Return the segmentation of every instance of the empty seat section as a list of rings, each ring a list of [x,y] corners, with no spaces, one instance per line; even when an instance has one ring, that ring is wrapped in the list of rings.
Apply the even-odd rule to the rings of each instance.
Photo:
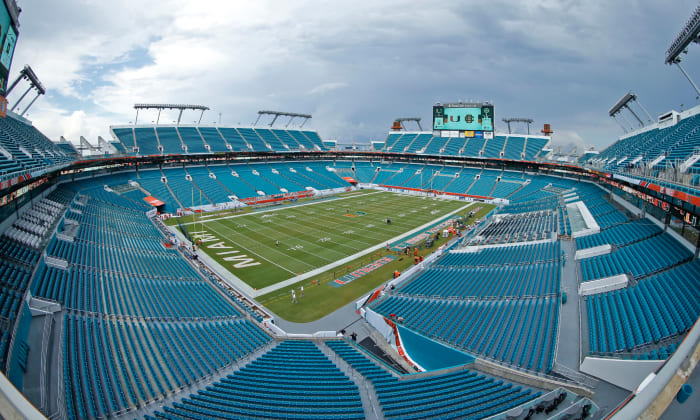
[[[224,139],[216,127],[199,127],[199,131],[204,140],[210,147],[212,153],[223,152],[228,152],[229,150]]]
[[[252,150],[238,131],[234,128],[230,128],[220,127],[219,131],[229,145],[232,147],[232,151],[237,152],[246,152]]]
[[[197,127],[177,127],[183,142],[187,147],[187,153],[193,154],[200,153],[210,153],[205,147],[204,141]]]
[[[222,183],[227,189],[233,192],[233,194],[239,198],[246,198],[258,196],[256,189],[252,186],[233,173],[238,173],[233,168],[226,165],[212,165],[208,167],[212,173],[214,173],[218,181]]]
[[[272,150],[266,146],[262,139],[253,128],[237,128],[238,132],[243,139],[251,146],[253,151],[260,152],[265,152]]]
[[[139,155],[157,155],[162,154],[158,148],[159,146],[155,131],[153,127],[139,127],[134,129],[134,135],[136,143],[139,149]]]
[[[216,179],[211,177],[207,167],[187,167],[187,172],[192,178],[197,188],[213,202],[218,204],[232,201],[228,197],[233,194],[221,183]]]
[[[289,150],[281,141],[273,131],[269,129],[263,129],[257,128],[253,130],[258,134],[258,136],[261,138],[269,145],[271,146],[272,150],[277,151],[285,151]]]
[[[155,417],[166,419],[172,414],[182,418],[209,418],[262,417],[272,419],[299,418],[330,419],[361,419],[365,418],[358,387],[310,341],[287,340],[282,342],[271,350],[249,363],[233,374],[227,376],[182,400],[155,413]]]
[[[540,392],[524,389],[511,383],[468,370],[417,378],[405,375],[400,379],[391,375],[371,361],[361,352],[345,341],[327,341],[328,346],[361,374],[371,381],[377,394],[385,418],[415,419],[440,418],[484,418],[503,412],[540,396]]]
[[[158,135],[159,142],[163,148],[163,154],[184,154],[185,152],[182,146],[176,127],[156,127],[156,131]]]

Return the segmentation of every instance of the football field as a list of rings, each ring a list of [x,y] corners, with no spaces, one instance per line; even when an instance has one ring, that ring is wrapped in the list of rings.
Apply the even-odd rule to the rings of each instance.
[[[263,288],[333,263],[339,260],[365,251],[372,246],[383,245],[388,241],[425,224],[443,218],[449,213],[465,206],[465,202],[395,194],[387,192],[370,192],[361,194],[319,201],[295,206],[279,207],[241,215],[200,219],[183,225],[195,240],[201,240],[200,249],[206,253],[233,274],[255,288]]]

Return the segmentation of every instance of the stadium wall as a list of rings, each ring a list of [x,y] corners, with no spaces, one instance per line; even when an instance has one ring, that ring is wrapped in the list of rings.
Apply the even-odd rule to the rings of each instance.
[[[682,342],[676,351],[661,367],[658,371],[650,373],[623,404],[611,413],[606,419],[655,418],[660,418],[674,399],[683,384],[685,384],[700,360],[700,320],[698,320]]]

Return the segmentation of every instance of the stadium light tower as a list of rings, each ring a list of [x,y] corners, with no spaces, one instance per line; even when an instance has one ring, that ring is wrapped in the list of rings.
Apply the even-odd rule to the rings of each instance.
[[[612,118],[619,124],[622,129],[624,133],[627,133],[628,131],[626,127],[619,121],[615,115],[612,116]]]
[[[693,13],[683,28],[671,44],[666,53],[665,63],[671,65],[675,63],[694,88],[697,94],[696,99],[700,97],[700,90],[690,76],[681,65],[681,53],[687,54],[687,47],[692,43],[700,43],[700,6],[698,6]]]
[[[534,120],[530,118],[526,118],[516,117],[514,118],[503,118],[502,121],[506,123],[508,128],[508,133],[511,134],[511,122],[518,122],[525,123],[527,126],[527,133],[529,136],[530,132],[530,126],[534,121]]]
[[[395,126],[397,122],[399,126],[404,130],[406,130],[406,129],[403,123],[407,121],[413,121],[417,123],[419,130],[419,131],[423,131],[421,124],[420,125],[421,118],[417,117],[403,117],[399,118],[395,118]]]
[[[647,116],[649,124],[652,122],[652,117],[644,107],[637,100],[637,95],[632,92],[628,92],[621,97],[609,110],[609,116],[616,120],[623,128],[626,133],[627,131],[623,125],[616,119],[617,115],[618,115],[624,119],[629,123],[629,121],[620,113],[625,110],[632,114],[639,124],[640,128],[644,126],[643,122],[630,106],[633,103],[637,104]],[[634,129],[634,127],[631,123],[632,128]]]
[[[41,95],[45,94],[46,90],[32,69],[29,65],[26,65],[20,72],[18,76],[7,91],[6,96],[9,96],[10,93],[21,80],[29,80],[30,85],[15,103],[11,110],[12,111],[19,106],[19,105],[32,88],[36,89],[37,94],[24,109],[19,116],[23,116]]]

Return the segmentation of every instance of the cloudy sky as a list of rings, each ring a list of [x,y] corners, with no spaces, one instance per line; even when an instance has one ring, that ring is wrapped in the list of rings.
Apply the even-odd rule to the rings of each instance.
[[[623,132],[606,112],[622,94],[632,89],[653,116],[670,109],[698,105],[694,92],[679,70],[663,64],[665,51],[698,4],[690,0],[632,0],[450,1],[396,0],[314,1],[182,0],[145,2],[140,0],[19,0],[21,26],[10,79],[26,64],[31,65],[49,92],[31,108],[27,117],[53,140],[62,135],[75,143],[82,134],[91,142],[109,135],[108,125],[127,124],[135,119],[134,102],[203,104],[211,108],[201,122],[229,124],[252,124],[258,110],[267,109],[314,114],[310,126],[323,136],[345,142],[384,139],[394,117],[420,116],[425,129],[430,126],[431,108],[436,101],[487,100],[494,103],[498,131],[506,130],[502,117],[533,117],[533,131],[550,122],[556,144],[605,147]],[[685,69],[700,82],[700,46],[694,45],[684,60]],[[193,111],[182,117],[185,123],[199,118]],[[176,116],[163,114],[160,122],[171,122]],[[10,95],[10,104],[24,89],[19,88]],[[154,121],[154,115],[140,115],[140,121]]]

